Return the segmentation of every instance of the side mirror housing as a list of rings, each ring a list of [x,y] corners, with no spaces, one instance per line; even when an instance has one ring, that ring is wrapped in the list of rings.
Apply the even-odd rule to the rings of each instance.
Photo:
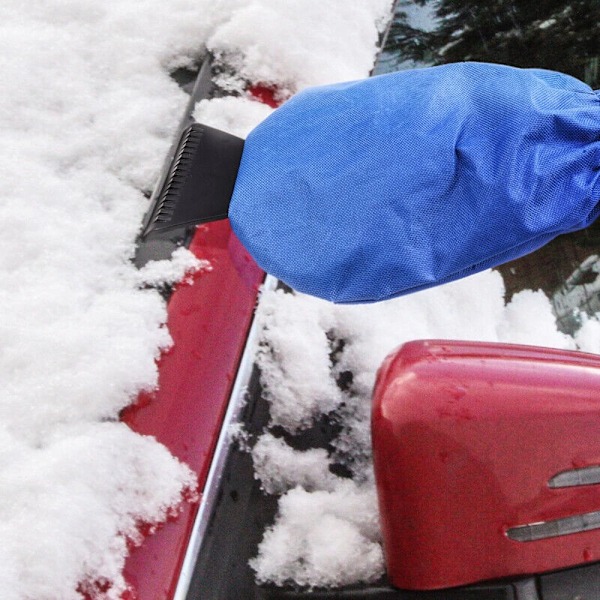
[[[541,348],[485,343],[441,341],[417,341],[408,343],[387,358],[379,371],[375,389],[372,426],[374,459],[388,575],[394,587],[415,590],[440,589],[494,579],[538,573],[600,560],[600,356]]]

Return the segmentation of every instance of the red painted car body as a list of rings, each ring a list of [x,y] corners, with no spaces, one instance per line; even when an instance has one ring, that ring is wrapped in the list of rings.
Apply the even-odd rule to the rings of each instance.
[[[228,221],[220,221],[198,227],[189,248],[198,258],[208,260],[211,267],[193,275],[192,280],[177,287],[168,304],[168,327],[174,342],[172,348],[160,358],[158,389],[149,397],[141,397],[138,404],[124,412],[123,419],[134,431],[153,436],[170,450],[172,454],[189,465],[198,475],[199,489],[202,493],[209,469],[254,311],[259,288],[265,277],[232,232]],[[125,576],[132,588],[132,596],[141,600],[170,600],[174,595],[198,507],[196,503],[185,505],[181,515],[162,526],[156,534],[145,538],[143,545],[133,550],[126,563]]]
[[[544,529],[548,523],[563,526],[600,510],[600,485],[570,485],[553,489],[549,483],[556,475],[600,465],[600,357],[541,348],[465,342],[423,341],[409,343],[387,358],[378,375],[373,408],[373,449],[388,574],[395,587],[417,590],[445,588],[491,579],[542,572],[600,560],[600,528],[524,541],[510,538]]]

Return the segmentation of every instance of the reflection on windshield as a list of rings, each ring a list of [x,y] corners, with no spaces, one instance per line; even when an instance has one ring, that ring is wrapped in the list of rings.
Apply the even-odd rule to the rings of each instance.
[[[600,88],[600,78],[598,41],[600,36],[600,2],[596,0],[583,0],[570,2],[551,0],[492,0],[485,2],[458,0],[400,0],[397,5],[395,19],[387,40],[384,65],[387,70],[468,60],[501,63],[521,67],[534,67],[552,69],[572,75],[584,81],[595,89]]]

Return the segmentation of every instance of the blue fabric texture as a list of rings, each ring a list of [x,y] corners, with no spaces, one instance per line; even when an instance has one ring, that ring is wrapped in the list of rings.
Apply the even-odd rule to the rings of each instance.
[[[336,302],[349,303],[379,301],[457,279],[533,251],[559,234],[587,227],[597,215],[600,196],[600,96],[582,82],[560,73],[479,63],[458,63],[379,76],[366,80],[309,89],[293,97],[250,133],[246,143],[229,213],[234,231],[262,268],[300,291]]]

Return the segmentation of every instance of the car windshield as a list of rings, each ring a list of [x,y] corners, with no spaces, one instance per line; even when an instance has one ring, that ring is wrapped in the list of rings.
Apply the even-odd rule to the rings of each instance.
[[[386,63],[382,68],[395,69],[420,64],[442,64],[467,60],[498,63],[527,68],[531,67],[550,69],[566,73],[586,82],[596,90],[600,85],[598,37],[600,31],[600,4],[595,0],[584,0],[576,2],[545,0],[534,2],[530,0],[494,0],[487,2],[456,0],[401,0],[397,3],[395,20],[390,30],[385,49]]]

